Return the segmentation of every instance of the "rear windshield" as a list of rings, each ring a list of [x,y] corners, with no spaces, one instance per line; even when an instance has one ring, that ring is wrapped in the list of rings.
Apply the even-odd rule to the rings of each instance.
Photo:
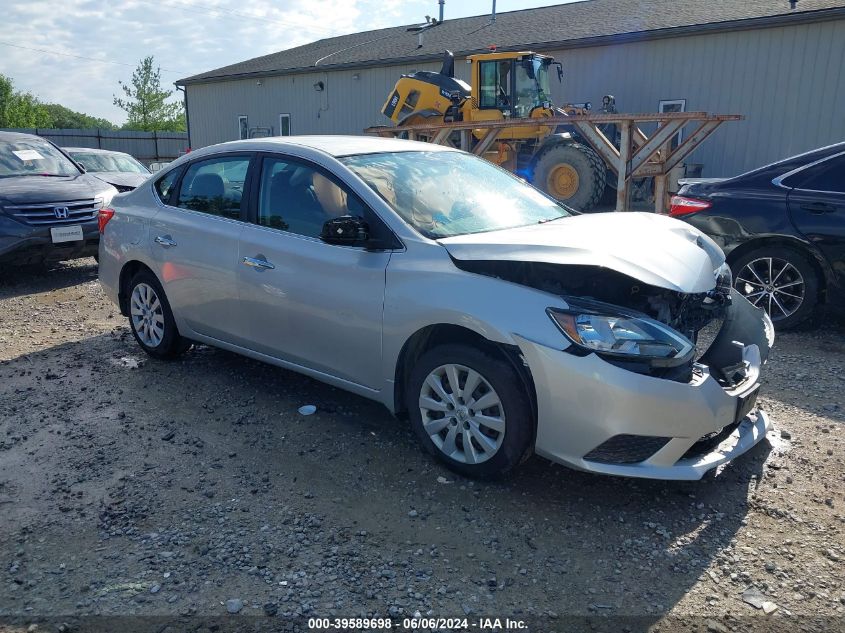
[[[76,166],[63,154],[52,145],[41,138],[25,138],[10,140],[0,140],[0,178],[20,176],[75,176],[80,173]]]
[[[75,160],[84,166],[87,171],[92,172],[119,172],[138,173],[149,175],[150,172],[139,162],[130,155],[121,153],[107,154],[91,152],[83,152],[73,151],[69,153]]]

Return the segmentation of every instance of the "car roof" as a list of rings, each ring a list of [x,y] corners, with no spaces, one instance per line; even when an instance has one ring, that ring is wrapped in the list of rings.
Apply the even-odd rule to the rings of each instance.
[[[128,153],[114,150],[109,150],[96,148],[80,147],[63,147],[62,149],[68,152],[82,152],[100,154],[114,154],[129,155]]]
[[[196,150],[203,153],[212,152],[217,148],[226,150],[281,151],[290,147],[305,147],[317,150],[335,157],[372,153],[415,151],[456,151],[452,148],[429,143],[373,136],[331,135],[271,137],[228,142]]]

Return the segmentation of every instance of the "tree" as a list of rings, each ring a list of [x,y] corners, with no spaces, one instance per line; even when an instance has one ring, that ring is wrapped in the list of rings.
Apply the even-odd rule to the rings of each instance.
[[[116,128],[114,124],[105,119],[91,116],[70,109],[59,104],[49,103],[44,105],[52,119],[52,125],[49,127],[69,129],[76,129],[99,128],[108,130],[112,130]]]
[[[52,118],[48,110],[32,94],[15,91],[13,81],[4,75],[0,74],[0,128],[25,128],[48,127],[52,126]]]
[[[124,98],[114,97],[114,105],[126,111],[128,119],[123,128],[146,131],[185,131],[184,109],[182,102],[167,102],[174,92],[162,89],[160,78],[160,67],[154,67],[154,56],[148,56],[141,61],[133,73],[129,85],[120,80],[119,84],[124,94]]]

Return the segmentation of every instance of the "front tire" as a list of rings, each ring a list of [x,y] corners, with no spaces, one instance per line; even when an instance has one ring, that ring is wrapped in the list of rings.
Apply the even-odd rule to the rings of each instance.
[[[776,246],[757,248],[738,258],[731,266],[734,276],[734,287],[755,306],[763,309],[768,313],[777,329],[786,330],[796,327],[811,316],[818,301],[819,280],[816,271],[805,255],[792,248]]]
[[[407,386],[407,404],[413,429],[426,450],[453,470],[465,476],[484,479],[502,476],[521,463],[530,455],[533,445],[534,416],[522,380],[507,362],[472,347],[461,345],[445,345],[431,349],[420,357],[410,374]]]
[[[586,212],[592,210],[600,201],[605,191],[607,180],[607,169],[601,157],[589,147],[580,143],[567,142],[556,144],[542,152],[537,161],[534,169],[533,184],[557,200],[579,211]]]
[[[129,283],[128,294],[130,328],[137,342],[146,353],[158,359],[173,359],[189,349],[192,344],[179,334],[168,300],[157,278],[150,271],[142,270],[135,275]]]

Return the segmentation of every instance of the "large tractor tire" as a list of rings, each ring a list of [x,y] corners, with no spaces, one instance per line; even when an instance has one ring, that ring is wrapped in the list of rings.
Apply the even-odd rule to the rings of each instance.
[[[605,190],[607,179],[607,172],[604,162],[596,152],[586,145],[575,142],[556,143],[542,151],[535,164],[533,180],[533,184],[553,197],[578,211],[586,212],[592,210],[599,202]]]

